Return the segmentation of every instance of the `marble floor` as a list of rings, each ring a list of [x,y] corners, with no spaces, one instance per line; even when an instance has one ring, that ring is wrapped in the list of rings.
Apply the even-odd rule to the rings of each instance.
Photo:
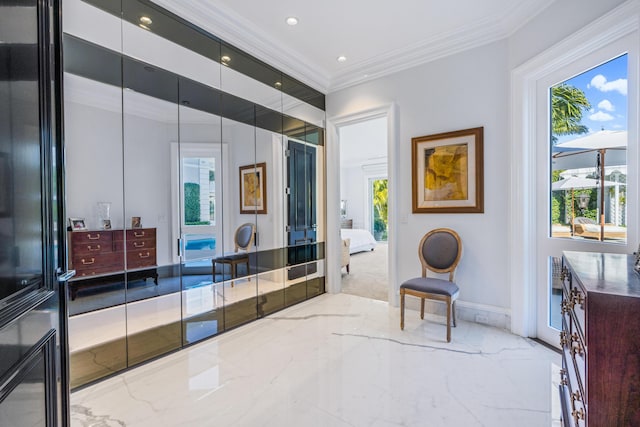
[[[399,330],[399,310],[384,302],[345,294],[325,294],[316,298],[73,393],[71,397],[72,427],[201,426],[558,426],[559,410],[557,387],[560,355],[535,342],[489,326],[460,321],[452,333],[452,342],[447,345],[441,317],[429,317],[422,322],[417,312],[407,311],[405,331]]]

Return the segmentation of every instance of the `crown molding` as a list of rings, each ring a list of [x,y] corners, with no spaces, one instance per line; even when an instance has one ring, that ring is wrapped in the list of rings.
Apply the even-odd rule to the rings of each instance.
[[[188,0],[177,2],[170,0],[152,0],[157,4],[282,71],[324,93],[332,92],[407,69],[470,49],[494,42],[510,36],[556,0],[549,0],[538,2],[523,1],[504,10],[499,14],[476,22],[472,25],[439,34],[430,38],[349,66],[339,73],[332,75],[326,70],[314,63],[313,59],[282,45],[248,20],[239,15],[229,8],[210,1]]]
[[[299,53],[281,45],[278,41],[256,28],[254,24],[240,16],[224,6],[214,4],[210,1],[188,0],[177,2],[173,0],[152,0],[153,2],[174,13],[225,41],[237,47],[319,91],[323,93],[327,92],[329,81],[328,72],[317,66],[310,66],[315,62]]]

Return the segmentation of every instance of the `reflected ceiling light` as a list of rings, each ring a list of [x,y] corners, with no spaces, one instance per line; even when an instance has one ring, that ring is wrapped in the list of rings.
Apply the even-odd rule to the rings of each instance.
[[[142,29],[150,30],[149,26],[153,23],[152,19],[150,17],[146,16],[141,16],[139,19],[139,27],[144,28]]]
[[[294,26],[298,24],[298,18],[292,16],[286,18],[286,23],[290,26]]]
[[[278,81],[276,82],[275,83],[275,87],[277,88],[281,88],[282,84],[282,83]]]
[[[228,64],[231,60],[231,59],[229,56],[225,55],[222,56],[221,57],[221,63],[228,66]]]
[[[337,57],[337,61],[343,63],[341,62],[345,62],[347,60],[346,56],[342,55]]]

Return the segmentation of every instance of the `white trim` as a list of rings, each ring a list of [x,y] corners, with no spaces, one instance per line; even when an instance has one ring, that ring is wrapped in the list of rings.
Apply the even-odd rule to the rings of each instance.
[[[395,102],[383,106],[364,110],[351,114],[329,118],[327,124],[327,144],[326,148],[327,164],[327,285],[327,291],[331,293],[339,293],[341,289],[340,248],[340,157],[338,129],[343,126],[356,124],[365,121],[383,117],[387,117],[387,151],[388,189],[389,193],[388,206],[388,261],[389,293],[389,304],[397,307],[399,303],[396,248],[398,244],[397,229],[397,213],[398,199],[397,182],[398,178],[397,171],[399,131],[397,108]]]
[[[536,275],[535,271],[536,241],[535,205],[536,201],[535,186],[535,144],[537,136],[536,129],[536,84],[539,79],[639,29],[640,0],[629,0],[610,12],[524,64],[511,71],[511,127],[509,227],[509,251],[511,259],[507,262],[511,287],[511,331],[522,336],[536,336]],[[637,111],[629,111],[630,129],[633,121],[638,121]],[[630,141],[634,136],[630,131]]]

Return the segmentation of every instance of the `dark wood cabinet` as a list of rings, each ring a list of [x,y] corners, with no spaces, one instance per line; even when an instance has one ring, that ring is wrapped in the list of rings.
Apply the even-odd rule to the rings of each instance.
[[[563,328],[560,335],[563,357],[560,391],[564,426],[625,426],[640,426],[640,276],[633,268],[635,257],[623,254],[564,252],[563,257],[563,291],[562,306]]]
[[[156,284],[158,275],[155,268],[157,264],[156,253],[156,228],[142,228],[141,229],[119,230],[72,231],[68,232],[69,259],[69,268],[76,270],[76,276],[71,282],[70,290],[72,300],[76,298],[78,288],[102,282],[84,281],[82,279],[107,275],[129,271],[144,270],[148,273],[136,275],[137,279],[144,276],[153,278]]]

